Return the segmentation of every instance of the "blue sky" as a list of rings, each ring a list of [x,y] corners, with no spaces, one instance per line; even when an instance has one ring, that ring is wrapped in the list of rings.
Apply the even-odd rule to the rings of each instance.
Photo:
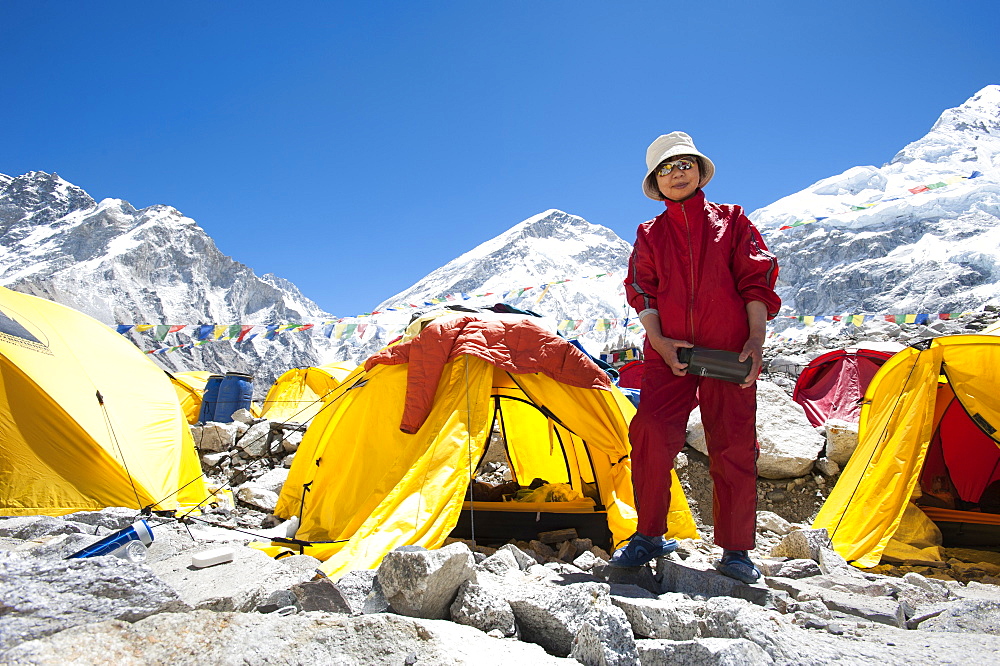
[[[959,105],[987,84],[1000,84],[1000,14],[994,1],[692,2],[501,1],[419,2],[68,2],[7,0],[0,8],[0,173],[56,172],[94,196],[126,199],[137,207],[170,204],[198,222],[225,253],[262,273],[271,272],[290,280],[326,310],[341,317],[364,312],[453,258],[538,212],[555,207],[611,228],[631,242],[636,226],[662,210],[641,194],[645,147],[660,133],[685,129],[718,166],[708,198],[756,209],[857,164],[885,164],[901,147],[925,134],[943,109]]]

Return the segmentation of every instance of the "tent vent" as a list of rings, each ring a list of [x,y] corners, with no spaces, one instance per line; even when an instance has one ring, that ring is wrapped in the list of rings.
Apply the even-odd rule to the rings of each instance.
[[[983,431],[992,436],[996,432],[996,428],[991,425],[980,413],[976,413],[972,415],[972,419],[976,422]]]

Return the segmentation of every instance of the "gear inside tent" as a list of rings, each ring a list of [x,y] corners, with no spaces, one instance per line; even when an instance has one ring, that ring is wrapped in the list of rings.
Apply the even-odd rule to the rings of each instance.
[[[293,368],[282,374],[270,388],[261,409],[261,417],[281,422],[310,423],[324,404],[324,400],[351,372],[355,367],[355,363],[345,362],[338,362],[316,367]]]
[[[167,374],[125,338],[99,322],[71,308],[0,287],[0,515],[62,514],[115,506],[169,510],[195,506],[208,494],[188,424]]]
[[[451,535],[490,544],[537,537],[538,532],[569,528],[607,549],[631,536],[636,528],[627,427],[635,409],[596,364],[569,342],[539,325],[537,318],[503,314],[449,314],[412,323],[402,341],[377,353],[336,387],[304,436],[274,512],[281,518],[301,518],[295,539],[313,543],[305,552],[325,560],[322,570],[335,579],[348,570],[375,567],[386,553],[403,544],[437,548]],[[674,473],[669,536],[698,536],[685,498]],[[501,453],[509,465],[510,483],[495,485],[473,482],[490,450]]]
[[[937,338],[903,349],[886,362],[874,377],[862,402],[858,446],[812,526],[827,529],[838,553],[861,567],[876,566],[890,542],[901,532],[926,533],[926,528],[915,529],[915,521],[932,521],[940,533],[937,540],[945,545],[1000,550],[1000,337],[989,335],[956,335]]]
[[[840,421],[858,424],[861,407],[861,399],[879,368],[894,354],[905,347],[895,342],[880,343],[866,343],[857,347],[830,351],[813,359],[799,375],[794,388],[792,400],[802,406],[809,421],[814,427],[822,425],[828,421]]]

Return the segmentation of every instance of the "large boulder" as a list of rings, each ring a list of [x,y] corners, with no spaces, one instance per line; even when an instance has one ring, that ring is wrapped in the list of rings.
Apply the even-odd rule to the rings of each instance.
[[[811,471],[815,460],[819,457],[826,442],[809,423],[801,406],[793,402],[785,391],[773,383],[759,380],[757,384],[757,437],[760,448],[760,455],[757,462],[759,476],[773,479],[799,477]],[[696,408],[690,416],[687,429],[687,443],[707,456],[708,450],[700,410]]]
[[[496,632],[505,637],[515,636],[517,632],[515,617],[510,605],[505,598],[494,591],[467,580],[460,588],[454,601],[450,607],[451,619],[455,622],[474,627],[485,633]]]
[[[582,583],[565,586],[547,585],[524,586],[512,591],[509,601],[521,632],[522,640],[539,644],[551,654],[567,657],[573,649],[574,639],[585,623],[590,623],[597,641],[607,646],[609,650],[630,652],[635,649],[632,631],[619,608],[612,613],[602,612],[613,606],[610,599],[610,586],[602,583]],[[592,644],[587,648],[593,654]],[[627,647],[632,640],[632,648]]]
[[[247,458],[259,458],[268,455],[271,442],[271,426],[270,421],[264,420],[251,426],[238,440],[237,446]]]
[[[74,626],[114,619],[128,621],[136,621],[157,613],[190,610],[178,594],[146,567],[111,556],[65,560],[42,558],[0,551],[0,652],[19,643],[49,635]]]
[[[376,572],[383,594],[393,610],[399,614],[430,619],[445,619],[449,617],[449,608],[462,584],[473,576],[474,556],[464,543],[456,542],[437,550],[428,550],[416,547],[406,546],[387,553]]]
[[[217,452],[228,451],[234,447],[240,430],[238,422],[227,423],[209,422],[202,426],[190,426],[193,439],[196,446],[201,452]]]

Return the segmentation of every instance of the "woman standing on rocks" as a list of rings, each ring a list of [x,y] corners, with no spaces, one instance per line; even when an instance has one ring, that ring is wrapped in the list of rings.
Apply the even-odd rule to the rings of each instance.
[[[768,251],[761,236],[739,206],[707,202],[702,189],[714,176],[715,166],[682,131],[658,137],[647,149],[643,191],[649,198],[664,201],[667,210],[639,227],[625,282],[628,303],[635,309],[646,334],[640,404],[630,427],[632,468],[639,529],[627,545],[614,553],[612,565],[636,567],[676,549],[677,541],[664,539],[674,458],[684,445],[687,419],[694,407],[700,404],[714,485],[715,542],[725,550],[716,567],[725,574],[751,584],[761,575],[746,553],[754,547],[756,512],[756,378],[761,367],[766,321],[777,313],[781,301],[773,289],[779,271],[775,256]],[[686,373],[687,364],[678,360],[678,350],[695,346],[738,353],[741,362],[751,359],[751,368],[741,384]]]

